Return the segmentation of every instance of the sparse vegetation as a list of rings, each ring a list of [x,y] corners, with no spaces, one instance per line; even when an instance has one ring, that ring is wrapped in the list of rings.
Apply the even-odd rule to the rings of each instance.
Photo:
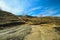
[[[0,11],[0,15],[1,13],[0,18],[0,40],[60,40],[60,17],[35,17],[27,15],[23,16],[17,16],[11,13],[1,10]],[[24,26],[24,24],[25,24],[25,25]],[[28,26],[28,24],[29,24],[29,25]],[[58,26],[59,26],[59,27],[58,28]]]
[[[0,11],[0,27],[4,27],[16,25],[15,26],[17,25],[24,24],[24,22],[20,21],[17,16],[9,12],[8,12],[1,10]]]
[[[24,20],[26,24],[26,21],[28,25],[29,23],[34,24],[39,24],[37,25],[42,24],[51,24],[52,23],[53,24],[60,25],[59,21],[60,23],[60,17],[31,17],[33,16],[29,17],[26,15],[28,17],[21,16],[17,16],[20,18],[18,19],[23,19],[23,22]]]

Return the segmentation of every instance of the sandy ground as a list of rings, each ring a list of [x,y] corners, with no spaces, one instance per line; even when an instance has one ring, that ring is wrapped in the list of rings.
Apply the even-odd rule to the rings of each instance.
[[[60,34],[59,34],[56,32],[55,31],[54,27],[59,27],[55,25],[49,25],[43,24],[45,25],[19,25],[15,27],[10,28],[8,29],[9,28],[2,30],[0,30],[0,40],[60,40]]]

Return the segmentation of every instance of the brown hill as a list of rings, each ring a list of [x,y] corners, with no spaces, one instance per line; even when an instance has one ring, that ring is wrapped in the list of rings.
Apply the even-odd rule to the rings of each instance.
[[[50,23],[55,24],[60,24],[59,21],[60,23],[60,17],[50,17],[52,16],[48,17],[37,17],[29,16],[25,15],[27,16],[18,16],[19,18],[20,19],[24,21],[25,23],[30,24],[52,24]]]
[[[6,11],[0,10],[0,26],[12,25],[10,24],[15,25],[20,24],[25,23],[21,21],[23,20],[19,20],[19,18],[15,15],[11,13]]]
[[[13,26],[2,30],[0,30],[0,40],[60,40],[60,25],[55,25],[55,24],[59,24],[60,21],[59,20],[60,20],[60,17],[32,17],[32,16],[20,16],[18,17],[20,19],[20,21],[19,20],[20,24],[21,24],[21,20],[27,24],[43,24],[43,25],[18,25],[18,26],[14,26],[14,27]],[[12,21],[11,23],[13,23],[15,25],[15,22],[16,22],[16,24],[18,24],[17,21]],[[54,23],[54,24],[51,24],[51,23]],[[9,18],[8,20],[10,20]],[[10,21],[7,21],[10,22]],[[8,16],[9,17],[9,16]],[[56,21],[57,21],[57,22]],[[13,22],[14,22],[14,23]],[[56,22],[56,23],[55,23]],[[5,23],[6,24],[6,23]],[[9,25],[10,25],[10,24]]]

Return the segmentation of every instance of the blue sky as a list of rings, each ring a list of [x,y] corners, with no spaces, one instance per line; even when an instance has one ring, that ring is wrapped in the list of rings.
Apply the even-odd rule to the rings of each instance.
[[[48,16],[60,16],[60,0],[0,0],[0,7],[1,9],[12,13],[16,15],[22,15],[23,13],[34,16],[41,16],[39,15]]]

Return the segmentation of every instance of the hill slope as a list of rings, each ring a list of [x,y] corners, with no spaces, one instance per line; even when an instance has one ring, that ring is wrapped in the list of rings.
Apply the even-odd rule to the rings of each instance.
[[[60,17],[39,17],[27,16],[19,16],[17,17],[25,22],[25,23],[30,24],[52,24],[50,23],[54,24],[58,24],[59,26],[60,22],[59,24],[60,20]]]
[[[4,29],[3,29],[2,30],[0,29],[0,40],[60,40],[60,23],[59,22],[60,22],[60,17],[32,17],[32,16],[18,16],[18,17],[13,14],[11,14],[12,13],[6,12],[6,11],[2,11],[1,9],[0,13],[1,15],[0,15],[0,28],[2,24],[4,25]],[[9,24],[9,26],[5,28],[5,25],[4,24]],[[26,25],[23,24],[23,25],[20,25],[20,24],[25,23]],[[11,25],[15,25],[15,26],[11,26]],[[31,25],[32,23],[33,25]],[[11,25],[10,24],[11,23]],[[13,24],[12,24],[13,23]],[[17,25],[16,24],[17,24]],[[18,25],[19,24],[19,25]],[[29,24],[29,25],[28,24]],[[10,26],[11,26],[11,27]]]
[[[16,25],[20,24],[24,24],[25,23],[21,20],[19,20],[19,18],[15,15],[11,13],[6,11],[0,10],[0,27],[3,26],[3,27],[6,26]]]

